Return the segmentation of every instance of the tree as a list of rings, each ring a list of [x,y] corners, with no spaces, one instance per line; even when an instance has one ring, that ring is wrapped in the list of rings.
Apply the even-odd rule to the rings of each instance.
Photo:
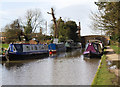
[[[102,36],[102,31],[104,31],[103,25],[104,23],[102,21],[102,17],[100,17],[104,14],[100,11],[99,11],[95,13],[93,12],[92,11],[90,17],[92,21],[91,22],[90,29],[91,27],[93,31],[97,33],[100,33],[101,30],[101,34]]]
[[[5,29],[5,32],[6,38],[5,42],[9,43],[12,42],[21,41],[20,35],[21,37],[22,34],[22,28],[18,19],[14,21],[12,21],[14,22],[9,25],[6,25],[4,29]]]
[[[64,42],[66,39],[66,34],[65,23],[62,19],[61,16],[57,21],[57,35],[58,37],[60,42]]]
[[[57,31],[57,27],[56,18],[54,13],[54,9],[52,8],[51,7],[51,12],[52,13],[48,12],[47,13],[52,15],[54,26],[53,30],[54,28],[54,37],[57,38],[58,38],[57,34],[58,36]]]
[[[57,30],[55,31],[54,32],[55,28],[55,24],[51,24],[51,33],[54,34],[56,33],[56,35],[61,43],[62,40],[62,42],[65,41],[65,36],[66,30],[64,28],[65,24],[61,17],[56,21]],[[55,35],[54,36],[55,38]]]
[[[24,27],[24,34],[29,37],[29,39],[33,38],[29,36],[32,36],[32,33],[36,33],[35,32],[38,27],[38,30],[41,26],[43,21],[42,15],[39,9],[34,9],[36,10],[27,10],[24,22],[22,23]]]
[[[107,35],[111,36],[113,40],[118,40],[118,38],[120,34],[119,31],[120,33],[120,14],[119,16],[120,10],[120,2],[98,2],[94,3],[98,6],[99,13],[97,14],[95,14],[93,15],[94,19],[93,17],[94,21],[93,26],[95,26],[97,30],[98,28],[100,31],[100,29],[105,31]]]
[[[77,26],[76,22],[72,21],[70,21],[64,22],[61,18],[61,16],[57,21],[57,30],[56,35],[58,36],[60,43],[61,41],[64,42],[66,40],[71,39],[75,41],[76,42],[78,38],[78,37],[77,33],[76,33],[78,29],[77,30]],[[54,31],[54,23],[52,26],[52,27]]]
[[[24,33],[27,35],[32,33],[32,28],[31,23],[31,19],[29,19],[26,26],[24,28]]]
[[[75,41],[76,42],[78,38],[78,37],[77,33],[76,33],[78,29],[77,30],[77,26],[76,22],[72,21],[67,21],[65,25],[66,31],[67,36],[66,34],[67,38],[67,39],[71,39]]]

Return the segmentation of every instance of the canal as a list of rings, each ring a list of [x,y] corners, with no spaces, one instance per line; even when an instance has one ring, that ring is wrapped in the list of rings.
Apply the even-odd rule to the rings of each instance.
[[[1,76],[0,77],[2,80],[2,85],[91,85],[92,82],[97,70],[100,60],[101,59],[95,58],[91,59],[85,58],[83,57],[82,52],[80,49],[69,52],[62,53],[48,57],[43,59],[27,60],[16,61],[12,61],[8,63],[6,63],[0,64],[0,68],[1,72],[0,75],[1,75],[2,73],[2,78]]]

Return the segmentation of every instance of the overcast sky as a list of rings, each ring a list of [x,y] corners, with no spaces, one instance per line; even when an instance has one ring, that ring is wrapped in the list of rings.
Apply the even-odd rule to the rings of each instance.
[[[50,15],[46,13],[51,11],[51,7],[54,7],[55,9],[55,15],[58,20],[59,17],[63,17],[61,18],[67,20],[69,19],[74,21],[78,24],[79,20],[81,23],[81,33],[82,37],[84,35],[89,35],[96,34],[95,32],[93,33],[91,28],[89,26],[91,22],[90,17],[91,10],[92,11],[97,11],[97,7],[94,3],[95,0],[1,0],[0,5],[0,28],[3,28],[5,25],[10,23],[14,20],[19,18],[23,18],[25,14],[26,10],[31,9],[37,8],[37,9],[39,8],[41,10],[43,18],[48,22],[48,29],[47,33],[49,33],[49,26],[52,22],[51,23],[52,18],[51,15]]]

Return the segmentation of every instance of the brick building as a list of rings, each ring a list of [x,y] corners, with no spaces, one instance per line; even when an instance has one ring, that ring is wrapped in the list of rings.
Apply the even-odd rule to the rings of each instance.
[[[0,42],[5,43],[6,35],[5,37],[5,32],[0,32]]]

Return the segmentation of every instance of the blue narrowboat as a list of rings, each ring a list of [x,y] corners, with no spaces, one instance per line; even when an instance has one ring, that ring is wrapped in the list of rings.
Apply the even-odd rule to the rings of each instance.
[[[57,52],[65,52],[66,50],[66,48],[64,44],[62,43],[56,43],[58,44],[54,43],[52,43],[48,45],[49,54],[53,54]]]
[[[47,56],[49,51],[48,50],[48,45],[38,44],[9,44],[8,50],[7,51],[5,55],[7,60],[12,60],[23,59],[38,58],[42,58],[43,56]]]

